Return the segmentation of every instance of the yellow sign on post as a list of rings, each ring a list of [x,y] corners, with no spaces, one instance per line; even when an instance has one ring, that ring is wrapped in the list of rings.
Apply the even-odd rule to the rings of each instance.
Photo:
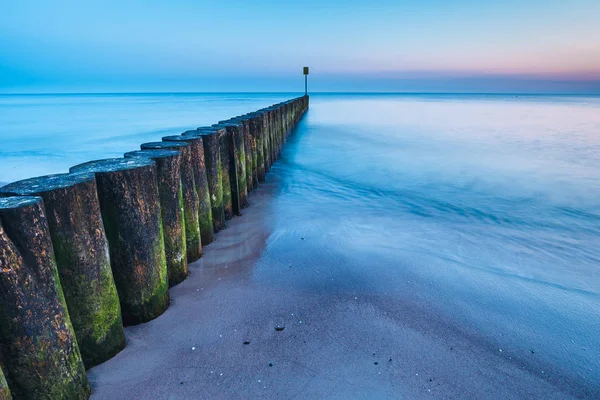
[[[304,75],[308,75],[309,73],[309,67],[303,67],[303,71]]]

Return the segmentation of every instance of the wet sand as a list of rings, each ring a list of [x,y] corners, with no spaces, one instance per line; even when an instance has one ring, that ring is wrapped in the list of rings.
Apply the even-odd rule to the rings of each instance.
[[[521,359],[502,352],[479,337],[473,328],[459,326],[409,294],[371,292],[353,277],[327,275],[319,268],[344,261],[329,258],[327,251],[311,256],[317,261],[310,266],[303,258],[305,252],[312,251],[311,238],[300,234],[280,235],[285,226],[285,215],[272,215],[281,185],[276,167],[265,184],[251,194],[251,205],[242,216],[229,221],[228,228],[217,235],[217,241],[205,248],[205,257],[190,266],[190,278],[170,291],[172,304],[166,313],[154,321],[126,329],[127,347],[113,359],[89,371],[94,399],[318,399],[432,399],[565,399],[590,396],[591,392],[562,377],[546,377]],[[277,247],[285,249],[282,256],[266,257]],[[337,278],[345,281],[337,286]]]

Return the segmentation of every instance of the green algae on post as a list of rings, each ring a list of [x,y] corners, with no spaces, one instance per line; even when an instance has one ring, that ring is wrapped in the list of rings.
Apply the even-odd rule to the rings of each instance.
[[[265,181],[265,154],[263,128],[263,113],[255,112],[251,123],[250,132],[254,139],[256,146],[256,161],[257,179],[259,183]]]
[[[42,197],[44,203],[56,261],[61,284],[82,357],[86,368],[90,368],[109,359],[125,347],[125,341],[119,300],[111,269],[108,246],[101,215],[94,174],[90,173],[74,173],[43,176],[12,183],[1,188],[0,193],[21,196],[33,195]]]
[[[180,173],[181,153],[175,150],[144,150],[125,153],[125,157],[145,157],[154,160],[156,164],[163,231],[169,286],[174,286],[185,280],[188,274],[188,267],[186,249],[182,186]]]
[[[95,173],[104,227],[108,240],[112,270],[120,300],[124,325],[133,325],[149,321],[161,315],[168,307],[169,303],[167,271],[156,168],[154,161],[143,158],[118,158],[90,162],[72,167],[71,172],[91,172]]]
[[[205,162],[208,189],[210,196],[210,200],[212,217],[214,232],[217,232],[225,227],[225,216],[223,200],[223,184],[221,160],[220,149],[220,133],[222,129],[211,127],[202,127],[197,129],[198,135],[202,136],[203,142]]]
[[[246,162],[245,151],[243,139],[242,126],[239,122],[231,120],[232,121],[223,121],[219,123],[227,132],[225,139],[227,140],[229,156],[229,166],[232,206],[233,215],[241,215],[241,209],[247,206],[248,202],[247,197]]]
[[[192,156],[191,149],[188,143],[184,142],[157,142],[145,143],[140,146],[141,150],[164,149],[178,150],[181,154],[181,176],[184,210],[187,262],[190,263],[200,259],[202,255],[202,248],[199,219],[198,218],[199,202],[198,193],[196,188],[192,163]]]
[[[227,129],[232,130],[232,135],[233,151],[232,155],[234,159],[236,169],[237,187],[237,196],[239,200],[237,211],[237,215],[241,215],[241,209],[248,206],[248,195],[247,162],[245,142],[244,125],[241,121],[234,121],[233,123],[227,125]],[[250,180],[251,178],[251,170],[250,172]]]
[[[268,109],[263,109],[263,129],[265,140],[265,150],[264,148],[265,154],[265,172],[269,171],[273,163],[272,142],[273,144],[272,135],[272,130],[270,124],[270,113]]]
[[[256,137],[253,131],[255,128],[255,122],[257,118],[255,114],[248,114],[247,117],[248,128],[247,129],[247,135],[250,146],[251,157],[252,175],[251,181],[252,183],[252,191],[259,186],[259,181],[258,177],[259,173],[259,161],[258,157],[259,149],[257,143]]]
[[[241,135],[243,138],[243,142],[245,157],[245,171],[247,192],[253,191],[256,175],[255,162],[253,163],[254,152],[253,149],[253,139],[250,133],[250,117],[246,116],[239,116],[232,119],[232,120],[241,124]],[[244,207],[248,205],[246,200],[246,204],[242,206]]]
[[[203,246],[210,243],[214,240],[214,231],[210,190],[209,187],[207,172],[207,166],[203,141],[203,137],[199,135],[197,129],[184,132],[181,136],[181,140],[189,143],[192,151],[192,158],[194,170],[194,175],[199,197],[199,219],[201,231],[202,242]]]
[[[15,398],[86,399],[90,396],[90,388],[61,287],[42,198],[26,196],[0,198],[0,308],[0,337],[2,341],[3,362],[12,394]]]
[[[223,200],[224,219],[228,220],[232,218],[234,213],[233,211],[232,184],[237,183],[237,178],[231,179],[231,174],[236,175],[236,170],[235,166],[232,167],[233,160],[230,155],[230,151],[233,145],[231,138],[231,133],[227,131],[224,127],[218,126],[220,128],[224,128],[219,130],[219,140],[220,162],[219,167],[221,171]],[[236,202],[240,201],[236,198]],[[233,192],[237,194],[237,191]]]
[[[1,366],[0,367],[0,400],[12,400],[12,398],[10,390]]]

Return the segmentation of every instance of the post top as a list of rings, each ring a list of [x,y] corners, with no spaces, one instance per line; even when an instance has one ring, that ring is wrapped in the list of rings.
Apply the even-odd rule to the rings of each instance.
[[[162,138],[163,141],[168,142],[186,142],[184,143],[192,142],[196,140],[201,138],[195,138],[191,136],[173,135],[171,136],[167,136]]]
[[[84,182],[90,181],[94,179],[94,174],[87,172],[77,172],[73,173],[68,173],[48,175],[20,180],[6,185],[0,189],[0,193],[16,195],[34,195],[45,192],[49,192],[58,189],[69,187]]]
[[[88,162],[71,167],[69,171],[74,172],[81,171],[84,172],[92,172],[96,173],[122,171],[151,166],[155,165],[154,161],[148,158],[136,157],[138,158],[117,158],[98,160]]]
[[[43,198],[36,196],[13,196],[7,197],[0,198],[0,210],[4,210],[15,209],[25,207],[41,202]]]
[[[140,150],[128,152],[123,155],[127,158],[134,157],[144,157],[154,159],[158,159],[175,157],[180,155],[180,152],[176,150],[160,149],[149,149],[145,150]]]
[[[218,132],[224,128],[214,127],[209,127],[211,128],[205,127],[201,127],[203,128],[199,128],[194,132],[196,133],[184,133],[184,136],[194,137],[207,136],[218,134],[220,133]]]
[[[189,147],[189,144],[186,142],[149,142],[141,145],[140,148],[143,150],[165,149],[169,149]]]

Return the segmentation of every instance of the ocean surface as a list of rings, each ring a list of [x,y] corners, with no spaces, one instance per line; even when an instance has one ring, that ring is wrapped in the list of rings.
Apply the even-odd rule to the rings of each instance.
[[[268,177],[275,188],[270,236],[252,271],[252,280],[309,292],[353,293],[357,296],[379,295],[399,304],[416,304],[438,314],[447,326],[481,344],[493,357],[503,357],[551,383],[580,395],[600,393],[600,97],[564,96],[474,95],[353,95],[319,94],[311,96],[311,107]],[[290,94],[262,95],[172,95],[0,96],[0,181],[5,182],[37,175],[65,171],[72,165],[92,159],[119,156],[143,143],[263,107],[294,96]]]
[[[182,133],[187,130],[207,125],[283,101],[299,94],[138,94],[28,95],[0,95],[0,183],[5,183],[40,175],[65,172],[73,165],[99,158],[120,157],[127,151],[138,150],[141,143],[159,140],[165,136]]]

